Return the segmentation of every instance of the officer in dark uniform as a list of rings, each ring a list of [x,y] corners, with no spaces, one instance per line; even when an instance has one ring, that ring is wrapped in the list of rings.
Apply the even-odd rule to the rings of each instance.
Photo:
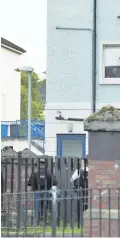
[[[3,208],[3,201],[4,187],[4,180],[2,172],[1,173],[1,211]]]
[[[4,192],[4,181],[2,171],[1,173],[1,194],[5,193]]]
[[[31,186],[33,191],[42,191],[39,193],[40,201],[41,201],[40,210],[41,216],[43,216],[43,212],[45,197],[46,199],[47,207],[48,209],[48,203],[49,205],[47,197],[48,193],[47,191],[49,191],[50,190],[52,186],[57,186],[57,183],[56,176],[53,174],[47,169],[46,173],[45,170],[45,166],[40,166],[40,170],[38,171],[37,169],[33,174],[32,173],[28,179],[28,186]],[[44,190],[45,192],[43,192]]]
[[[57,186],[57,182],[56,177],[54,174],[52,174],[48,169],[46,174],[45,176],[45,171],[43,167],[40,168],[40,174],[37,169],[33,174],[32,173],[28,179],[28,186],[32,186],[32,190],[34,191],[45,190],[50,190],[52,186]]]

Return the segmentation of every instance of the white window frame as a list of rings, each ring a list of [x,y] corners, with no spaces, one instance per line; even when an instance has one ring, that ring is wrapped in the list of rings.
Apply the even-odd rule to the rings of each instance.
[[[120,41],[113,41],[115,42],[107,41],[102,41],[100,44],[100,52],[99,56],[100,64],[99,70],[100,84],[108,84],[108,85],[110,84],[114,85],[118,84],[119,86],[120,82],[120,78],[116,79],[117,78],[104,78],[104,46],[114,46],[112,47],[116,46],[120,46]]]

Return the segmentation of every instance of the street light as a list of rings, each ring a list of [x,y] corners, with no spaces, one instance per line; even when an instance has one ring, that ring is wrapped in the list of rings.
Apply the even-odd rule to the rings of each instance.
[[[15,69],[15,71],[19,72],[23,71],[28,73],[28,149],[31,150],[31,110],[32,98],[32,94],[31,96],[32,92],[32,74],[33,68],[29,66],[25,66]]]

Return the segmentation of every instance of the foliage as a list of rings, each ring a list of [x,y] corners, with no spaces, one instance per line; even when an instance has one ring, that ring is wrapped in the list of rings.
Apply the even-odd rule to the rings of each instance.
[[[44,119],[43,111],[44,109],[44,103],[41,98],[41,96],[39,90],[39,89],[44,82],[40,81],[40,80],[37,74],[33,71],[32,74],[32,116],[31,114],[32,119]],[[26,72],[21,72],[21,120],[22,118],[24,120],[28,118],[28,73]]]

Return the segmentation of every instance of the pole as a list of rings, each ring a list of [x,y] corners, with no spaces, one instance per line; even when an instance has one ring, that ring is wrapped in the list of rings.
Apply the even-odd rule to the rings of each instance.
[[[17,233],[19,229],[20,229],[21,221],[21,151],[19,151],[18,154],[18,189],[17,194],[18,192],[17,197]]]
[[[56,186],[52,186],[52,237],[55,237],[56,235],[56,225],[57,221],[56,223],[57,219],[57,187]]]
[[[120,235],[120,188],[118,188],[118,238]]]
[[[96,23],[97,19],[97,0],[94,0],[93,3],[93,26],[92,41],[92,112],[95,113],[96,109],[96,31],[97,29],[96,30],[97,21]]]
[[[31,96],[32,90],[31,91],[32,87],[32,72],[28,72],[28,149],[31,150],[31,110],[32,98],[32,94]]]

